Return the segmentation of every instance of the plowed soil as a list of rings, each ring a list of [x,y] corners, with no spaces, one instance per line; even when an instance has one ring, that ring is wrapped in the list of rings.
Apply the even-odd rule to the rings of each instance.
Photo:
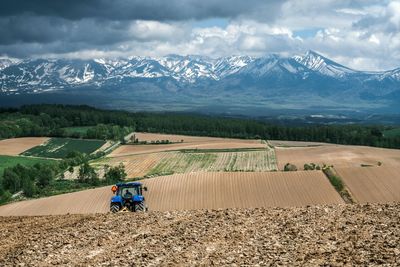
[[[242,172],[224,173],[199,173],[179,174],[148,179],[142,181],[150,190],[144,194],[150,210],[164,211],[175,210],[209,209],[224,208],[285,207],[296,206],[304,206],[314,204],[339,204],[344,203],[322,172],[272,172],[260,173],[254,172],[246,173]],[[0,207],[0,216],[18,215],[16,216],[31,215],[79,214],[103,212],[108,212],[111,195],[110,187],[105,187],[40,199],[17,202]]]
[[[109,158],[105,161],[100,161],[99,164],[107,164],[115,166],[121,164],[119,163],[124,163],[126,173],[128,178],[142,177],[149,173],[151,169],[155,167],[159,162],[166,158],[170,157],[172,156],[168,153],[159,152],[161,153],[153,153],[133,155],[117,157],[113,158]]]
[[[155,141],[168,140],[171,142],[179,142],[183,141],[183,143],[188,143],[211,142],[215,142],[213,141],[219,142],[223,141],[224,142],[236,142],[240,141],[248,143],[250,142],[255,143],[259,143],[259,140],[251,140],[235,139],[229,138],[207,137],[196,136],[178,135],[169,134],[149,133],[142,133],[138,132],[140,133],[134,133],[136,138],[138,138],[140,142],[141,141],[149,141],[147,142]]]
[[[400,257],[400,204],[392,205],[349,205],[319,206],[299,208],[243,209],[136,213],[88,215],[73,215],[38,217],[16,217],[0,218],[0,266],[200,266],[322,266],[398,266]]]
[[[317,142],[313,142],[297,141],[292,141],[274,140],[268,140],[268,143],[276,147],[309,147],[322,146],[326,146],[333,145],[333,144]]]
[[[255,148],[257,149],[262,148],[266,148],[266,144],[262,144],[260,140],[257,144],[256,142],[239,140],[235,142],[233,141],[210,142],[192,143],[161,144],[153,145],[123,145],[119,147],[107,156],[110,157],[117,157],[137,154],[150,153],[154,153],[166,151],[184,150],[193,149],[240,149]]]
[[[211,208],[237,208],[270,207],[303,206],[313,204],[328,204],[343,203],[343,201],[331,185],[322,172],[292,172],[288,173],[278,172],[253,173],[237,172],[200,173],[178,174],[148,179],[144,181],[150,190],[146,198],[149,204],[150,209],[163,211],[168,210],[177,210]]]
[[[7,205],[0,206],[0,216],[29,216],[48,215],[71,214],[105,213],[109,211],[109,201],[112,196],[111,187],[102,187],[100,188],[92,189],[49,197],[12,203]]]
[[[158,144],[136,145],[122,145],[107,156],[112,157],[117,157],[137,154],[150,153],[188,149],[232,149],[255,148],[265,148],[268,146],[260,140],[231,139],[227,138],[205,137],[175,135],[144,133],[135,133],[135,138],[139,139],[139,141],[147,141],[149,142],[154,141],[169,140],[173,144]]]
[[[334,167],[361,167],[361,165],[372,165],[377,166],[379,161],[384,165],[400,165],[400,150],[369,147],[357,146],[331,145],[322,145],[324,146],[308,147],[299,147],[285,148],[279,147],[275,149],[278,162],[279,169],[283,169],[283,166],[287,163],[295,164],[299,169],[303,169],[304,164],[307,163],[334,165]]]
[[[21,153],[34,147],[40,145],[49,140],[49,138],[43,137],[26,137],[22,138],[16,138],[10,139],[0,140],[0,155],[4,155],[15,156],[21,154]]]
[[[353,197],[360,203],[379,203],[400,202],[400,169],[395,167],[388,167],[380,166],[382,167],[346,168],[336,168],[336,170],[349,189]]]

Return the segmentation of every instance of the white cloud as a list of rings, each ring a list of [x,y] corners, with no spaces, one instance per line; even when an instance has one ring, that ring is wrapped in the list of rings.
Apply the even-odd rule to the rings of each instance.
[[[215,57],[237,54],[245,54],[253,56],[262,56],[270,53],[297,54],[310,49],[318,51],[342,64],[358,69],[367,70],[379,70],[400,67],[400,1],[359,0],[351,1],[322,0],[318,2],[312,0],[284,1],[280,8],[274,4],[274,20],[264,16],[272,16],[265,6],[259,10],[256,8],[245,16],[235,16],[227,20],[227,24],[203,27],[196,26],[193,20],[168,21],[164,20],[134,20],[122,23],[117,21],[98,23],[94,18],[62,23],[72,23],[74,27],[61,33],[67,37],[59,37],[55,40],[49,39],[46,44],[34,41],[40,37],[33,36],[31,41],[17,44],[7,43],[0,45],[0,54],[16,55],[13,51],[24,52],[23,56],[48,56],[89,58],[94,57],[125,57],[134,55],[149,56],[161,56],[167,54],[197,54]],[[296,31],[308,32],[309,35],[300,36],[294,35]],[[63,29],[64,24],[60,24],[52,30]],[[87,33],[94,30],[96,34]],[[250,13],[255,15],[251,18]]]

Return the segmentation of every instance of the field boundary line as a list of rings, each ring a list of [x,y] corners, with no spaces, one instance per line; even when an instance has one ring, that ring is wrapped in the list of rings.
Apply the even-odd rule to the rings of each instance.
[[[338,173],[333,167],[326,167],[328,168],[323,168],[322,171],[332,186],[339,194],[346,204],[355,204],[356,202],[354,197],[351,193],[349,188],[346,185],[343,180]],[[335,181],[337,184],[337,181],[340,185],[336,184],[335,186]]]

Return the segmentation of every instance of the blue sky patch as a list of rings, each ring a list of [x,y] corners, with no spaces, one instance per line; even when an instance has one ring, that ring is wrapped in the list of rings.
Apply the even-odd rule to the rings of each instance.
[[[310,29],[305,29],[294,31],[293,30],[293,34],[295,37],[306,38],[310,38],[314,37],[317,33],[318,31],[323,30],[325,29],[323,28],[308,28]]]

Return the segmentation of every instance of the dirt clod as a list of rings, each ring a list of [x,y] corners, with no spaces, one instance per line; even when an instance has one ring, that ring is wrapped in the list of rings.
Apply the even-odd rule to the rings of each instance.
[[[307,265],[329,265],[333,266],[352,265],[399,265],[400,243],[400,204],[372,205],[359,205],[313,206],[301,208],[273,208],[212,210],[111,214],[46,216],[38,217],[0,217],[0,266],[47,266],[51,265],[82,266],[95,266],[194,265],[249,265],[253,266],[276,265],[292,266]]]

